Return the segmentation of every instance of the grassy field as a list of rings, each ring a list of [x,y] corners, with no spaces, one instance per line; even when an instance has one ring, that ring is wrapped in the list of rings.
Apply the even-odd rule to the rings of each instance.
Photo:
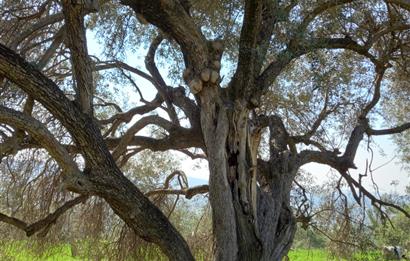
[[[325,250],[319,249],[311,249],[307,250],[303,249],[299,249],[291,251],[288,255],[291,261],[381,261],[383,260],[380,255],[380,253],[376,251],[374,252],[359,253],[355,253],[350,259],[335,257]]]
[[[78,256],[74,257],[72,255],[71,246],[68,244],[49,247],[44,251],[35,251],[36,247],[27,242],[21,241],[23,242],[3,243],[0,246],[0,260],[21,261],[41,260],[42,261],[67,261],[90,260],[96,260],[96,249],[93,254],[83,249],[79,251]],[[346,259],[335,257],[323,249],[299,249],[293,250],[288,255],[291,261],[348,261],[352,260],[357,261],[382,261],[378,252],[356,253],[351,259]],[[138,250],[140,256],[142,261],[157,261],[168,260],[161,255],[158,249],[151,248],[149,249],[142,249]],[[202,261],[206,261],[201,255],[197,255],[195,260]],[[110,258],[103,258],[99,260],[113,260]],[[128,260],[135,260],[135,258],[131,258]]]
[[[33,250],[35,249],[29,245],[25,242],[15,242],[11,243],[5,243],[0,246],[0,260],[27,261],[36,260],[55,261],[65,261],[84,260],[84,259],[72,257],[70,245],[64,245],[49,247],[47,250],[39,252]]]

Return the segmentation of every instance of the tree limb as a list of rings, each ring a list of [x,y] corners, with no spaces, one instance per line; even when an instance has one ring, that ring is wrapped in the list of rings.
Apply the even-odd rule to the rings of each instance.
[[[191,188],[173,189],[168,189],[170,188],[164,189],[158,189],[150,191],[144,194],[148,197],[150,197],[154,195],[185,195],[186,199],[190,199],[193,197],[198,194],[204,194],[209,192],[209,186],[207,185],[199,185],[201,186],[189,187]]]
[[[13,40],[13,42],[12,49],[16,49],[19,44],[32,34],[38,30],[46,26],[63,20],[65,18],[64,17],[63,13],[56,13],[41,19],[36,23],[32,25],[24,31],[18,34],[18,37]]]
[[[386,129],[376,130],[369,127],[366,130],[366,134],[370,136],[387,135],[392,134],[396,134],[401,133],[409,129],[410,129],[410,123],[405,123],[403,124],[392,128]]]
[[[179,127],[174,125],[170,122],[156,115],[149,115],[151,116],[146,116],[142,118],[132,125],[120,139],[120,141],[117,147],[113,152],[112,154],[115,160],[117,160],[122,154],[126,149],[126,148],[132,139],[134,135],[142,129],[151,124],[156,125],[170,132],[172,127],[173,128]]]
[[[230,85],[232,89],[234,97],[232,98],[243,98],[248,99],[252,93],[254,84],[255,74],[254,66],[258,57],[257,45],[262,19],[262,12],[263,0],[246,0],[245,3],[244,17],[239,42],[239,50],[238,65]]]
[[[273,82],[276,78],[282,71],[292,60],[310,52],[314,50],[321,49],[347,49],[355,52],[366,57],[370,60],[375,64],[379,63],[373,55],[368,52],[368,47],[361,46],[356,42],[349,38],[312,38],[306,39],[291,40],[287,49],[279,53],[276,58],[270,63],[257,79],[257,84],[261,90],[266,90]]]
[[[156,65],[155,61],[155,57],[156,51],[163,40],[163,36],[160,34],[154,38],[151,43],[147,54],[145,58],[145,65],[147,69],[153,77],[155,83],[154,85],[161,96],[165,102],[167,106],[167,112],[171,120],[174,124],[179,125],[179,121],[176,112],[169,95],[169,88],[162,77]]]
[[[371,193],[367,190],[358,182],[346,172],[344,171],[339,170],[339,172],[346,181],[349,184],[359,189],[363,195],[364,195],[371,200],[372,205],[381,210],[381,206],[385,206],[390,207],[396,209],[404,214],[406,217],[410,218],[410,214],[406,210],[399,206],[395,204],[388,202],[382,200],[377,198]]]
[[[73,4],[72,1],[64,0],[62,2],[65,21],[66,32],[66,43],[70,51],[70,57],[74,75],[76,95],[76,99],[81,108],[84,113],[92,115],[93,111],[93,106],[94,86],[92,72],[91,61],[87,49],[87,43],[84,22],[83,6],[78,4]]]
[[[71,157],[65,149],[54,137],[42,123],[35,119],[21,112],[17,111],[1,106],[0,107],[0,122],[7,124],[19,129],[28,131],[33,138],[45,148],[64,170],[70,173],[79,172],[78,168],[74,162]]]
[[[77,205],[84,202],[88,199],[88,195],[82,195],[66,202],[52,213],[48,215],[44,218],[33,223],[29,225],[23,221],[13,217],[10,217],[4,214],[0,213],[0,221],[7,223],[16,227],[24,231],[28,237],[32,236],[34,234],[43,229],[47,232],[50,227],[56,222],[58,218],[62,215],[68,210]],[[45,236],[46,233],[42,233],[42,236]]]
[[[129,0],[123,0],[120,2],[134,9],[135,13],[145,18],[150,23],[156,26],[173,38],[179,44],[184,55],[185,63],[186,67],[198,68],[201,71],[208,61],[208,50],[205,38],[197,27],[193,18],[186,12],[184,6],[179,2],[181,1],[171,0],[162,1],[156,0],[153,1],[149,0],[135,1]],[[200,71],[195,73],[200,73]]]
[[[357,0],[341,0],[335,1],[329,0],[316,6],[313,10],[306,15],[303,20],[299,26],[296,30],[299,33],[304,33],[311,22],[317,17],[321,14],[330,9],[335,7],[356,1]]]

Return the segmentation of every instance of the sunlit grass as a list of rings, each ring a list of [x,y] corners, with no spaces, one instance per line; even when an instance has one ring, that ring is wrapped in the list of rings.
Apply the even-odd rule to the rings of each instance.
[[[103,249],[107,252],[107,245],[102,243],[97,245],[97,242],[77,242],[77,247],[75,247],[76,256],[73,256],[72,245],[68,244],[61,244],[53,246],[41,246],[29,241],[14,241],[12,242],[0,242],[0,260],[11,261],[30,261],[34,260],[49,261],[68,261],[91,260],[96,260],[95,255],[98,254],[100,261],[113,260],[112,258],[106,257],[104,256],[103,251],[99,251],[99,249]],[[138,248],[135,253],[139,260],[144,261],[166,261],[169,259],[165,257],[157,246],[151,245],[153,246],[146,246]],[[206,261],[206,253],[201,251],[195,254],[195,260],[202,261]],[[136,260],[134,255],[133,257],[125,258],[125,260]]]
[[[4,243],[0,246],[0,260],[27,261],[37,260],[52,261],[68,261],[83,260],[83,259],[72,257],[71,252],[71,248],[68,244],[49,247],[43,251],[39,252],[34,251],[34,248],[30,246],[28,242],[24,241],[17,241]]]
[[[72,245],[68,244],[63,244],[45,247],[29,241],[15,241],[11,242],[0,242],[0,260],[27,261],[37,260],[46,261],[69,261],[90,260],[94,260],[93,256],[101,249],[108,246],[102,243],[97,246],[95,242],[90,242],[84,241],[77,245],[76,249],[77,255],[73,257]],[[347,259],[334,256],[324,249],[296,249],[289,252],[289,257],[291,261],[366,261],[380,261],[384,260],[380,256],[380,252],[376,251],[371,251],[363,253],[354,253],[351,258]],[[164,261],[168,260],[161,252],[157,246],[145,246],[137,249],[136,253],[140,261]],[[202,252],[195,255],[195,259],[199,261],[206,261],[206,253]],[[100,254],[98,260],[113,260],[111,259]],[[135,257],[130,257],[125,260],[135,260]],[[92,248],[92,254],[90,251]]]
[[[348,259],[337,257],[334,256],[325,250],[321,249],[299,249],[290,251],[288,255],[291,261],[380,261],[384,260],[381,257],[380,252],[376,251],[371,251],[363,253],[355,253]]]
[[[346,259],[342,259],[334,258],[328,253],[324,250],[318,249],[298,249],[296,250],[291,250],[288,255],[291,261],[322,261],[328,260],[343,261]]]

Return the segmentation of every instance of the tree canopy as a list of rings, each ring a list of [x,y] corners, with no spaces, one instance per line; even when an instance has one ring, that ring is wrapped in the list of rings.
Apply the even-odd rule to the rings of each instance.
[[[4,0],[0,4],[0,156],[2,169],[12,159],[22,178],[34,178],[43,169],[52,181],[49,186],[78,194],[45,218],[30,225],[15,216],[14,212],[0,214],[0,220],[24,230],[28,236],[45,231],[67,210],[93,196],[104,199],[113,211],[142,239],[156,244],[172,260],[193,260],[192,254],[185,240],[159,209],[139,190],[139,174],[132,178],[127,174],[128,164],[145,150],[158,151],[176,151],[194,159],[201,158],[208,160],[210,174],[208,186],[171,188],[169,182],[162,188],[151,190],[153,194],[176,194],[191,198],[198,194],[208,193],[212,211],[214,246],[214,259],[219,260],[280,260],[289,250],[296,228],[296,222],[310,223],[309,207],[304,200],[299,204],[291,205],[291,191],[294,185],[301,187],[297,180],[300,167],[312,162],[328,165],[335,170],[336,188],[343,195],[341,185],[345,183],[355,201],[362,206],[369,202],[385,216],[387,207],[397,209],[410,219],[410,214],[402,207],[378,196],[362,185],[362,179],[368,175],[367,171],[356,180],[348,171],[356,167],[355,157],[361,141],[371,142],[373,136],[393,135],[405,162],[409,160],[410,96],[409,80],[410,28],[410,2],[406,0],[326,0],[304,1],[286,0],[205,1],[201,0],[37,1]],[[92,56],[90,48],[103,46],[103,53]],[[32,166],[21,171],[21,163],[32,161]],[[130,93],[140,101],[129,99]]]

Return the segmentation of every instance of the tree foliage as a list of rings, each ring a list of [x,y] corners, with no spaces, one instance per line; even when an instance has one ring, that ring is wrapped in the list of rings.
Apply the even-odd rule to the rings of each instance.
[[[334,171],[333,193],[328,203],[346,213],[353,209],[347,203],[344,185],[364,213],[366,200],[379,210],[383,218],[387,217],[387,208],[393,208],[410,218],[409,213],[400,205],[380,197],[362,185],[362,180],[372,174],[366,171],[356,179],[348,171],[356,167],[355,156],[361,142],[374,136],[394,134],[404,160],[408,160],[409,98],[408,91],[410,5],[407,0],[278,1],[274,0],[238,1],[167,0],[77,1],[27,1],[5,0],[0,3],[0,156],[5,178],[6,206],[0,220],[23,230],[28,236],[38,233],[46,234],[53,224],[70,208],[94,196],[97,202],[104,200],[138,237],[155,244],[172,260],[192,260],[193,256],[185,240],[163,212],[158,209],[152,197],[164,199],[166,195],[191,197],[209,192],[213,225],[214,255],[215,260],[280,260],[289,250],[298,222],[308,226],[314,216],[303,186],[298,181],[301,166],[313,162],[329,165]],[[203,158],[209,162],[209,185],[189,187],[184,174],[176,170],[170,172],[162,187],[151,185],[145,167],[144,155],[145,151],[177,151],[194,159]],[[37,220],[43,212],[51,214],[30,225],[19,205],[37,203],[39,212],[31,218]],[[293,183],[301,201],[291,205]],[[27,191],[18,182],[35,184],[36,191]],[[102,54],[90,55],[98,45],[103,47]],[[164,170],[153,165],[149,170],[159,172]],[[52,202],[60,207],[50,212]],[[73,199],[69,192],[80,194]]]

